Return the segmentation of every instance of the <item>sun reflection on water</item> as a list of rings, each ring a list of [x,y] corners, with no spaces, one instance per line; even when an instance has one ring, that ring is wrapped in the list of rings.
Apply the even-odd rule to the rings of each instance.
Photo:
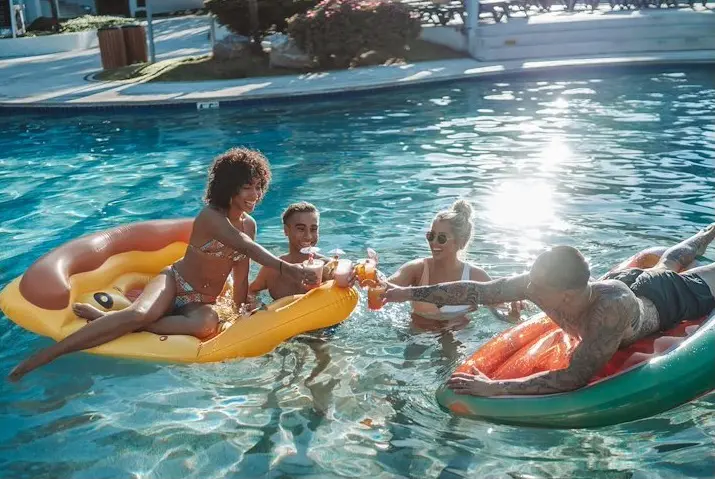
[[[559,165],[563,164],[570,160],[572,156],[572,151],[568,144],[561,138],[555,137],[548,143],[546,147],[541,150],[537,157],[541,167],[544,170],[553,170],[558,169]]]
[[[487,201],[485,215],[487,220],[495,226],[504,228],[527,229],[550,226],[559,221],[556,212],[557,206],[554,201],[553,187],[547,181],[524,178],[507,181],[497,186]]]

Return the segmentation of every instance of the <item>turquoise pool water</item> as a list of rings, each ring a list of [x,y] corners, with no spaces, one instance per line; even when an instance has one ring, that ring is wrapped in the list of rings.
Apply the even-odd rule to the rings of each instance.
[[[272,162],[275,180],[256,214],[260,241],[278,253],[284,245],[278,213],[293,200],[310,200],[322,209],[321,244],[326,249],[338,246],[359,258],[367,245],[378,250],[386,270],[428,252],[423,237],[433,214],[459,197],[470,199],[476,210],[476,231],[467,256],[494,276],[521,272],[547,244],[576,244],[587,254],[597,274],[637,250],[650,246],[671,244],[715,220],[715,77],[711,68],[669,70],[610,71],[461,83],[280,107],[228,109],[203,113],[168,111],[52,117],[21,115],[0,118],[0,287],[25,270],[41,254],[77,236],[132,221],[193,215],[198,210],[210,158],[232,145],[246,145],[263,150]],[[376,313],[366,311],[364,294],[353,316],[328,334],[303,335],[262,358],[196,366],[154,364],[75,354],[33,373],[17,386],[0,381],[0,476],[18,478],[352,477],[637,478],[710,477],[715,469],[715,395],[711,394],[656,417],[598,430],[565,431],[517,428],[452,417],[438,408],[433,393],[458,361],[504,327],[480,311],[466,330],[444,334],[412,330],[406,308],[396,304]],[[49,342],[3,320],[0,324],[0,371],[4,376],[15,363]]]

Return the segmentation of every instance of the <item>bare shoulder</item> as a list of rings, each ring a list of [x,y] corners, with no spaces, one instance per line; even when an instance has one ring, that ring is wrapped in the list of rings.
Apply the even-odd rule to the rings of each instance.
[[[257,224],[254,218],[246,213],[243,223],[244,227],[244,232],[248,235],[253,239],[255,239],[257,228]]]
[[[409,273],[411,277],[415,281],[419,281],[423,275],[424,269],[427,265],[428,258],[419,258],[409,262],[404,265],[405,270]]]
[[[204,206],[194,220],[194,228],[197,229],[208,232],[210,236],[214,236],[211,232],[223,226],[227,220],[225,214],[210,206]]]
[[[416,259],[408,262],[403,265],[402,268],[404,268],[410,271],[417,271],[421,272],[424,267],[425,263],[428,260],[425,258],[418,258]]]
[[[199,225],[205,223],[213,218],[218,212],[212,208],[208,206],[204,206],[195,218],[194,221],[195,225]]]
[[[607,280],[593,283],[592,288],[595,299],[591,309],[591,313],[593,324],[610,325],[612,328],[626,330],[634,316],[640,314],[638,300],[631,290],[624,283],[614,280]]]
[[[426,260],[425,258],[419,258],[408,262],[403,265],[398,269],[412,276],[421,276],[423,271]]]
[[[593,297],[589,313],[580,322],[585,325],[585,330],[580,331],[581,341],[574,352],[568,370],[572,380],[572,385],[579,387],[585,385],[591,377],[607,363],[620,346],[634,316],[639,314],[638,300],[626,285],[618,281],[607,280],[591,283]]]
[[[424,265],[426,260],[423,258],[419,258],[408,262],[399,267],[397,271],[390,276],[388,280],[400,286],[408,286],[416,284],[422,276]]]
[[[272,281],[279,276],[279,272],[277,270],[263,266],[262,265],[255,279],[261,278],[267,281]]]
[[[219,212],[208,206],[204,206],[194,219],[192,236],[195,235],[199,239],[214,237],[212,233],[218,220]]]

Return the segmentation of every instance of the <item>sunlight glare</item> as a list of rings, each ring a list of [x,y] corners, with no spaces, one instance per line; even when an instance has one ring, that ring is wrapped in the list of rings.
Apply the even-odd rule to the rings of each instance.
[[[504,182],[494,191],[486,203],[487,210],[486,215],[488,221],[499,227],[514,228],[520,229],[525,228],[549,226],[558,223],[553,196],[553,189],[547,182],[540,180],[526,180],[518,179]]]
[[[565,98],[561,97],[558,98],[552,102],[552,106],[556,108],[566,108],[569,106],[568,102]]]
[[[545,168],[552,169],[556,166],[564,163],[570,159],[572,152],[568,144],[558,137],[555,137],[543,148],[538,157],[539,163]]]

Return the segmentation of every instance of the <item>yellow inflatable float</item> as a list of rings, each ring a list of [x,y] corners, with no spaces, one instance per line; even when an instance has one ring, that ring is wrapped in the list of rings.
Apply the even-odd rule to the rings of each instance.
[[[181,220],[164,220],[136,223],[78,238],[54,250],[38,260],[21,276],[15,279],[0,292],[0,308],[13,322],[37,334],[60,340],[84,326],[87,322],[73,314],[71,306],[74,302],[87,302],[105,311],[119,310],[128,306],[146,284],[164,268],[183,256],[187,247],[193,219]],[[271,351],[284,340],[304,332],[332,326],[346,319],[357,305],[357,292],[352,288],[339,288],[330,281],[306,294],[285,298],[275,302],[266,309],[227,323],[217,335],[203,341],[191,336],[178,335],[162,336],[147,332],[131,333],[87,352],[121,357],[173,362],[211,362],[232,358],[258,356]]]

